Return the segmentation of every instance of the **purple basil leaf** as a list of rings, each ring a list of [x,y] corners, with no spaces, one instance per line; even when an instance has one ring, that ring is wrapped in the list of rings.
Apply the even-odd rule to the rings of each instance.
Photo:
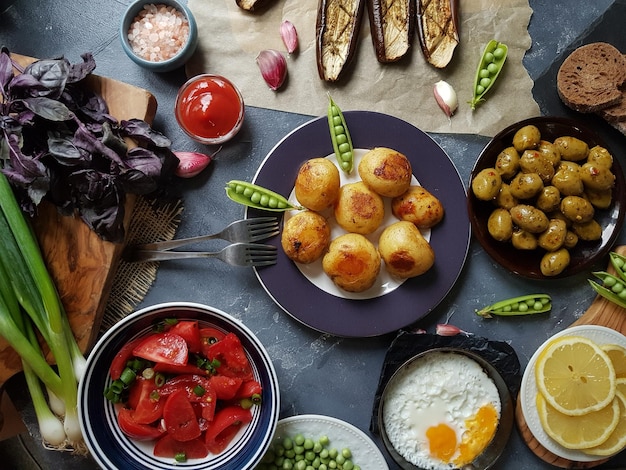
[[[27,97],[46,96],[50,94],[50,90],[46,87],[38,80],[34,76],[26,74],[19,74],[9,83],[9,93],[14,99],[18,98]]]
[[[14,78],[13,67],[9,54],[3,51],[0,55],[0,84],[2,95],[6,97],[7,93],[7,88],[10,81]]]
[[[116,243],[121,243],[124,239],[124,228],[123,224],[124,218],[124,206],[121,202],[119,205],[113,205],[105,207],[98,207],[94,206],[81,208],[80,213],[81,219],[96,233],[104,240]]]
[[[110,124],[105,122],[101,127],[102,133],[102,140],[103,144],[115,151],[119,155],[123,156],[127,153],[128,149],[128,145],[122,138],[115,134]]]
[[[119,181],[126,193],[141,195],[151,194],[158,189],[158,179],[147,175],[141,171],[133,169],[129,169],[122,172],[118,177]]]
[[[72,118],[72,115],[68,108],[63,104],[55,100],[45,97],[33,97],[19,100],[25,107],[37,115],[49,121],[66,121]]]
[[[118,154],[113,150],[104,145],[96,136],[91,133],[82,125],[80,125],[74,135],[73,141],[76,146],[90,153],[99,153],[114,162],[123,167],[124,163]]]
[[[153,152],[147,149],[140,147],[136,147],[129,150],[125,159],[126,164],[131,168],[140,171],[148,176],[158,178],[161,173],[162,163],[158,156]]]
[[[129,120],[122,120],[120,123],[120,133],[125,137],[129,137],[144,145],[152,144],[158,147],[168,147],[171,145],[171,141],[167,137],[151,128],[149,124],[142,120],[138,119],[131,119]]]
[[[67,81],[70,65],[67,59],[62,58],[60,59],[45,59],[36,61],[26,67],[23,74],[30,74],[40,81],[51,92],[49,96],[56,98],[60,96],[64,89]]]
[[[87,163],[90,159],[88,154],[75,146],[72,140],[72,136],[64,136],[58,134],[54,135],[50,135],[47,141],[49,153],[58,163],[64,166],[75,166]]]
[[[86,53],[81,55],[83,61],[82,63],[70,64],[68,74],[67,83],[74,83],[78,82],[82,80],[95,70],[96,66],[95,60],[91,53]]]

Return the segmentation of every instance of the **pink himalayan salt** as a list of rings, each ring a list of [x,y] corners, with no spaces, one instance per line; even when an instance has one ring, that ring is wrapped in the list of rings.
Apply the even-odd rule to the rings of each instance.
[[[146,4],[132,22],[128,32],[128,39],[133,52],[140,57],[148,61],[157,62],[168,60],[175,56],[188,40],[189,34],[189,24],[184,14],[173,7],[162,4]]]

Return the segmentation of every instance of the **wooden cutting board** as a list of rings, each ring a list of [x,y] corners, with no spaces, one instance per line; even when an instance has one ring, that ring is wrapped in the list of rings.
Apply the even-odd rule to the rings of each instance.
[[[598,295],[584,314],[570,326],[585,325],[597,325],[611,328],[623,334],[626,334],[626,309],[622,308],[602,297]],[[523,415],[520,402],[522,402],[518,396],[516,408],[516,417],[518,428],[522,437],[534,454],[543,460],[557,467],[563,468],[580,469],[593,468],[607,461],[605,460],[591,462],[576,462],[557,456],[543,447],[535,438],[528,427]],[[617,246],[613,251],[626,256],[626,246]],[[615,272],[610,263],[606,271],[613,273]]]
[[[78,218],[59,215],[55,207],[49,204],[41,204],[37,215],[32,222],[41,246],[44,257],[59,292],[71,325],[82,351],[86,352],[95,342],[124,244],[115,244],[101,240],[89,227]],[[89,87],[103,97],[108,104],[110,113],[119,120],[135,118],[140,118],[151,124],[158,106],[155,97],[146,90],[108,78],[92,75],[87,78]],[[21,371],[21,364],[18,356],[2,337],[0,337],[0,389],[5,381],[17,372]],[[132,197],[127,200],[125,225],[128,227],[134,201]],[[23,66],[36,59],[13,54],[13,58]]]

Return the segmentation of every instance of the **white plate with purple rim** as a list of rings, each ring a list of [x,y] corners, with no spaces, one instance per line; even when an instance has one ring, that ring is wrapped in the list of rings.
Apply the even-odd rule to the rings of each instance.
[[[354,147],[358,151],[375,147],[389,147],[406,155],[411,163],[415,180],[436,196],[442,202],[445,212],[444,219],[431,230],[429,242],[435,251],[435,265],[424,275],[404,281],[394,280],[395,285],[385,286],[383,281],[373,288],[378,292],[367,292],[359,297],[346,293],[328,292],[303,274],[298,266],[287,257],[280,246],[280,235],[265,242],[278,247],[278,261],[276,265],[255,269],[258,279],[271,298],[287,313],[297,320],[318,331],[344,337],[366,337],[377,336],[392,332],[416,322],[432,311],[445,297],[454,285],[464,265],[469,247],[471,232],[467,211],[465,187],[455,166],[443,149],[427,134],[403,120],[381,113],[365,111],[346,111],[345,115]],[[326,117],[318,117],[300,126],[283,138],[268,154],[252,181],[287,197],[292,193],[297,172],[302,163],[311,158],[330,156],[333,151]],[[266,213],[253,209],[246,209],[246,217],[254,217]]]

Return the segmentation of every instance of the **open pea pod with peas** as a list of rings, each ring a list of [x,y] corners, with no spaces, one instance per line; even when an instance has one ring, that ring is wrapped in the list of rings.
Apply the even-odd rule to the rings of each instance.
[[[593,273],[593,275],[599,279],[601,283],[591,280],[589,282],[593,289],[601,296],[621,307],[626,308],[626,257],[615,252],[611,252],[609,256],[611,264],[616,273],[616,275],[603,271]]]
[[[262,210],[278,212],[282,212],[290,210],[302,210],[302,206],[297,206],[289,202],[287,198],[280,194],[258,185],[249,182],[238,180],[232,180],[227,183],[225,190],[228,197],[235,202],[250,207]]]
[[[485,101],[485,96],[495,83],[505,63],[508,53],[508,48],[505,44],[493,39],[487,44],[482,55],[476,72],[473,89],[473,95],[472,99],[469,103],[473,111],[479,103]]]

